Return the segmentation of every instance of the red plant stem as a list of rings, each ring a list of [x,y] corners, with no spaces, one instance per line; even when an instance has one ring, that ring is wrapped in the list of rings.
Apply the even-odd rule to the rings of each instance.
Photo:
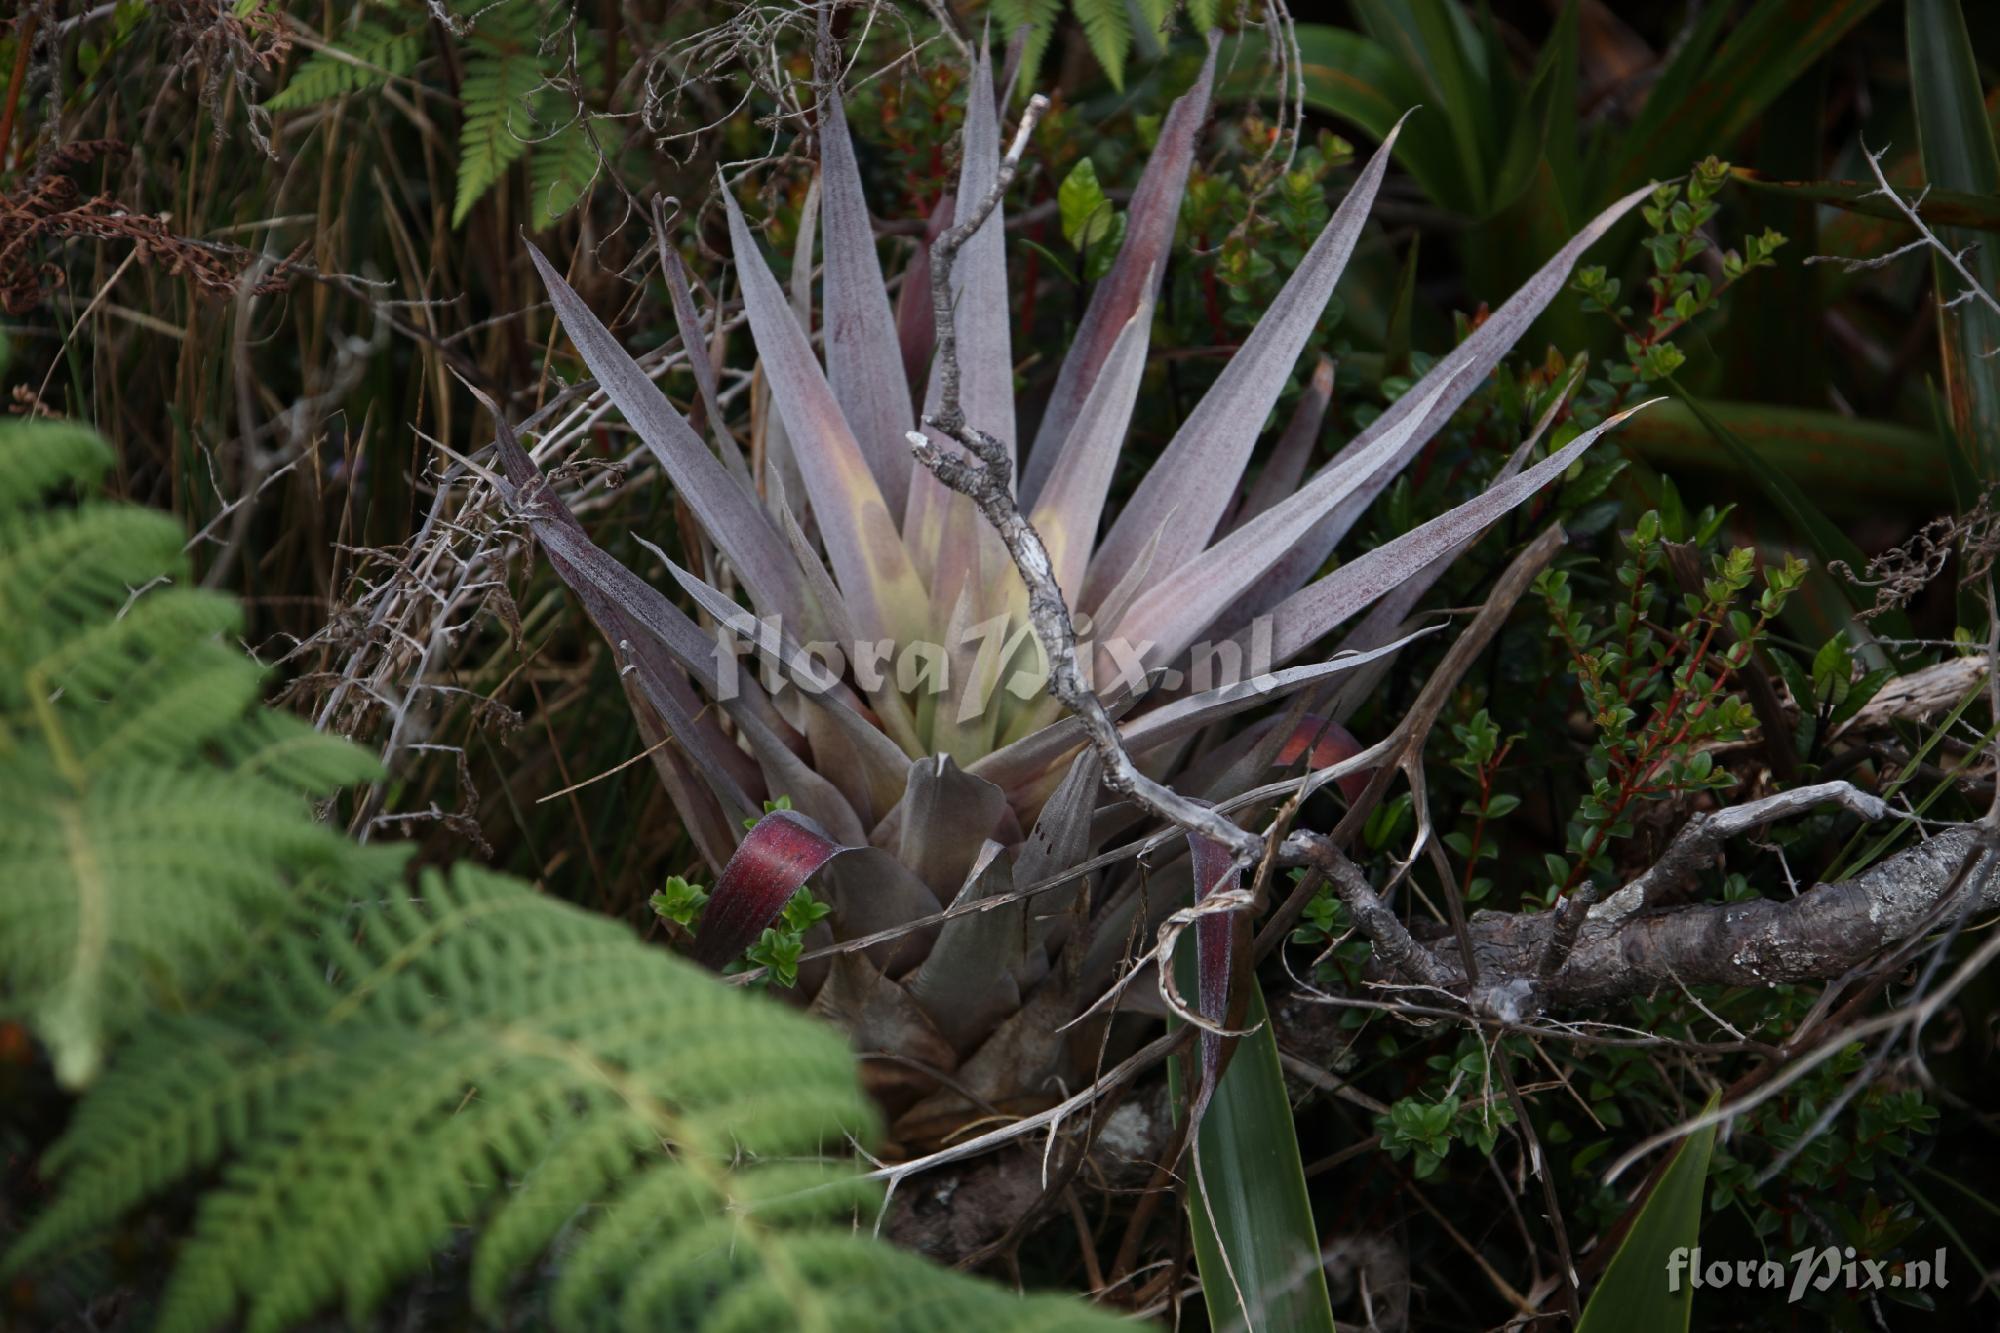
[[[39,14],[31,12],[21,20],[16,35],[16,50],[4,107],[0,109],[0,169],[8,166],[14,124],[21,94],[26,81],[27,67],[39,20]]]
[[[1480,803],[1470,840],[1466,866],[1461,885],[1461,898],[1468,901],[1483,840],[1483,835],[1488,817],[1487,812],[1492,793],[1492,779],[1511,748],[1512,742],[1508,741],[1500,746],[1490,763],[1481,765],[1479,773]]]

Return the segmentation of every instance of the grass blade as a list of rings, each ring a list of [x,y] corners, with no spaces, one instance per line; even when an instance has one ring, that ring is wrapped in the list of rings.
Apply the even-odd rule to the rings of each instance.
[[[1793,535],[1806,541],[1820,565],[1808,578],[1808,591],[1817,588],[1822,595],[1829,581],[1836,586],[1846,603],[1859,610],[1873,605],[1873,595],[1845,579],[1833,580],[1826,568],[1836,560],[1857,571],[1866,568],[1866,559],[1844,530],[1827,517],[1805,492],[1758,451],[1749,446],[1670,375],[1665,382],[1678,398],[1730,456],[1758,484],[1792,530]],[[1908,618],[1893,610],[1877,618],[1876,629],[1893,637],[1909,637]]]
[[[1830,207],[1857,214],[1902,223],[1905,215],[1893,203],[1882,197],[1873,181],[1829,180],[1769,180],[1750,167],[1733,167],[1730,176],[1753,191]],[[1933,188],[1924,195],[1922,215],[1932,225],[2000,232],[2000,196],[1977,194],[1955,189]]]
[[[1305,102],[1307,107],[1351,122],[1378,140],[1385,138],[1406,111],[1426,101],[1424,85],[1402,61],[1374,39],[1339,27],[1301,23],[1296,29]],[[1458,167],[1451,128],[1442,115],[1416,117],[1399,139],[1396,161],[1416,180],[1428,198],[1453,211],[1468,214],[1474,212],[1474,191]],[[1232,100],[1275,100],[1281,87],[1260,56],[1265,42],[1261,34],[1229,41],[1257,43],[1252,49],[1224,48],[1219,67],[1232,72],[1221,81],[1220,96]]]

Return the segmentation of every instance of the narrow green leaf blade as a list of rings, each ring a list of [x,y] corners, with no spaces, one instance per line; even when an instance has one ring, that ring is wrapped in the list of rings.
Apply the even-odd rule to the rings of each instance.
[[[1879,507],[1885,501],[1935,506],[1951,500],[1949,467],[1933,434],[1886,421],[1859,419],[1817,409],[1779,407],[1764,403],[1705,400],[1703,409],[1758,456],[1796,484],[1809,489],[1829,511]],[[1684,403],[1666,402],[1632,420],[1621,439],[1654,466],[1675,473],[1682,469],[1741,471],[1737,458]]]
[[[1714,6],[1695,37],[1683,46],[1650,95],[1645,110],[1626,134],[1605,188],[1613,191],[1684,172],[1692,161],[1709,152],[1723,152],[1764,114],[1780,94],[1879,4],[1881,0],[1759,0],[1714,50],[1710,48],[1718,27],[1735,7]]]
[[[1296,30],[1304,101],[1309,108],[1346,120],[1378,139],[1384,138],[1408,110],[1426,102],[1428,95],[1420,78],[1385,47],[1368,36],[1328,25],[1299,23]],[[1434,109],[1405,126],[1395,160],[1416,179],[1426,196],[1441,206],[1463,214],[1475,212],[1475,189],[1458,165],[1452,129],[1446,118]],[[1217,67],[1230,73],[1221,79],[1219,97],[1228,100],[1275,100],[1282,86],[1262,61],[1263,36],[1255,34],[1226,41]]]
[[[1335,1328],[1290,1105],[1264,1001],[1254,976],[1245,976],[1249,1004],[1242,1024],[1257,1031],[1240,1039],[1201,1121],[1189,1164],[1189,1209],[1197,1263],[1213,1329],[1267,1333],[1332,1333]],[[1195,951],[1191,932],[1176,961],[1184,995],[1195,993]],[[1179,1106],[1184,1085],[1178,1060],[1170,1067]]]
[[[1766,178],[1750,167],[1734,167],[1730,173],[1736,181],[1757,192],[1818,204],[1865,216],[1901,222],[1906,216],[1889,200],[1881,196],[1873,181],[1835,180],[1783,180]],[[2000,232],[2000,197],[1935,187],[1924,195],[1921,214],[1928,224]]]
[[[1826,568],[1836,560],[1855,570],[1865,569],[1865,558],[1843,529],[1826,516],[1804,491],[1761,453],[1749,446],[1670,375],[1664,382],[1735,462],[1753,477],[1798,538],[1803,538],[1817,558],[1818,567],[1809,575],[1808,592],[1816,585],[1823,591],[1831,577]],[[1873,597],[1865,590],[1845,580],[1831,580],[1848,603],[1859,610],[1872,605]],[[1877,627],[1891,636],[1908,636],[1908,620],[1895,611],[1879,617]]]
[[[1937,188],[1981,196],[2000,194],[2000,165],[1959,0],[1910,0],[1906,13],[1911,82],[1926,182]],[[2000,475],[2000,355],[2000,314],[1978,299],[1954,300],[1968,285],[1944,255],[1936,255],[1934,267],[1946,395],[1957,437],[1974,451],[1973,465],[1988,482]],[[2000,288],[2000,248],[1989,244],[1972,248],[1963,261],[1980,287],[1989,295]],[[1980,239],[1957,228],[1942,228],[1938,239],[1958,252]]]
[[[1643,1205],[1583,1311],[1576,1333],[1687,1333],[1693,1304],[1691,1283],[1684,1274],[1674,1290],[1669,1280],[1676,1250],[1692,1252],[1700,1233],[1705,1187],[1717,1127],[1711,1124],[1687,1138]],[[1713,1095],[1704,1112],[1717,1105]]]

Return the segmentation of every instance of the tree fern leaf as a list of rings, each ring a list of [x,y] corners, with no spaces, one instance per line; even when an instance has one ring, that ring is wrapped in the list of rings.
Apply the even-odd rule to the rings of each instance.
[[[205,1031],[190,1020],[164,1022],[137,1044],[149,1057],[111,1066],[54,1159],[65,1169],[65,1191],[8,1262],[45,1255],[135,1201],[134,1175],[156,1190],[181,1171],[219,1168],[163,1303],[161,1329],[193,1331],[238,1317],[252,1330],[277,1329],[338,1301],[355,1322],[464,1227],[492,1220],[474,1255],[481,1308],[494,1310],[513,1277],[566,1236],[550,1311],[559,1328],[651,1328],[732,1329],[753,1312],[776,1311],[762,1326],[917,1327],[939,1312],[973,1327],[1111,1328],[1109,1319],[1068,1301],[1028,1302],[854,1236],[854,1223],[879,1207],[879,1188],[828,1157],[875,1123],[841,1040],[809,1019],[730,987],[639,941],[623,928],[479,870],[427,879],[422,897],[385,895],[357,908],[350,894],[315,890],[321,925],[260,970],[241,1002],[256,1022]],[[173,1056],[192,1039],[226,1048],[227,1062]]]
[[[135,676],[155,669],[160,661],[172,661],[186,646],[240,631],[242,618],[239,608],[227,598],[195,589],[165,586],[140,597],[114,619],[40,627],[32,642],[24,641],[19,661],[23,674],[62,690],[89,696],[113,695]]]
[[[1206,32],[1217,26],[1221,13],[1223,0],[1189,0],[1188,11],[1193,27],[1199,32]]]
[[[590,135],[587,118],[581,117],[534,146],[529,163],[532,226],[535,231],[545,230],[566,214],[585,196],[599,169],[598,153]]]
[[[38,504],[49,491],[66,484],[77,485],[94,483],[114,461],[110,450],[96,433],[73,421],[32,420],[9,423],[4,432],[4,444],[0,444],[0,511],[15,510]]]
[[[462,115],[459,170],[452,225],[460,227],[474,204],[500,179],[510,165],[526,153],[546,81],[531,25],[524,25],[521,15],[540,7],[520,3],[495,5],[483,18],[466,58],[465,75],[460,88]]]
[[[1074,0],[1075,13],[1084,30],[1089,47],[1115,89],[1122,91],[1126,61],[1131,47],[1132,34],[1125,0]]]
[[[269,710],[258,710],[240,718],[211,742],[225,764],[236,771],[261,776],[308,793],[325,794],[348,785],[371,781],[382,775],[378,759],[343,739],[322,733],[296,717]]]
[[[298,791],[359,777],[371,763],[304,726],[251,708],[258,671],[216,632],[234,616],[198,591],[143,589],[180,563],[179,532],[89,500],[72,509],[0,513],[0,608],[18,630],[0,644],[0,1016],[24,1015],[47,1044],[64,1083],[94,1083],[44,1164],[61,1188],[0,1264],[0,1277],[56,1263],[131,1208],[195,1175],[208,1183],[161,1302],[160,1329],[278,1331],[337,1304],[360,1327],[393,1288],[472,1228],[491,1223],[471,1251],[478,1308],[495,1315],[511,1284],[547,1253],[560,1261],[548,1308],[557,1328],[818,1328],[1111,1329],[1118,1323],[1074,1301],[1029,1301],[862,1238],[855,1225],[880,1209],[881,1193],[846,1156],[877,1124],[848,1048],[833,1030],[643,943],[624,927],[475,868],[427,878],[416,897],[403,888],[396,851],[357,847],[308,816]],[[94,465],[73,436],[39,435],[46,457],[8,460],[17,494],[46,490]],[[0,423],[0,457],[23,437]]]
[[[127,507],[87,504],[74,508],[0,517],[0,621],[14,630],[46,635],[115,614],[130,598],[133,590],[161,576],[177,575],[185,568],[180,527],[167,517]],[[0,662],[11,658],[23,641],[12,633],[0,638]]]
[[[251,723],[260,670],[223,639],[241,624],[237,608],[221,598],[171,585],[186,573],[180,527],[165,517],[86,498],[67,507],[0,511],[0,734],[0,1007],[0,1014],[26,1018],[48,1046],[60,1081],[75,1087],[93,1078],[108,1042],[152,1009],[178,1007],[238,960],[243,943],[281,911],[295,885],[315,876],[350,886],[388,865],[307,818],[297,790],[231,767],[258,739],[297,738],[277,723],[267,733]],[[10,494],[20,500],[89,479],[102,469],[105,453],[74,429],[0,422],[0,453]],[[314,765],[325,778],[354,772],[357,762],[337,763],[323,742]]]
[[[366,89],[409,74],[421,58],[424,28],[394,28],[371,20],[358,25],[353,35],[330,50],[314,53],[299,65],[282,89],[264,104],[266,111],[289,111],[316,105],[345,93]]]
[[[1024,47],[1021,69],[1016,82],[1015,94],[1017,99],[1024,99],[1035,90],[1040,66],[1061,15],[1062,0],[995,0],[993,11],[1000,29],[998,34],[1002,39],[1011,40],[1013,32],[1025,24],[1030,30]]]
[[[182,656],[131,682],[106,709],[108,716],[92,717],[89,741],[76,747],[76,759],[88,771],[108,771],[136,760],[168,761],[193,753],[256,703],[262,669],[219,643],[211,641],[191,645]]]

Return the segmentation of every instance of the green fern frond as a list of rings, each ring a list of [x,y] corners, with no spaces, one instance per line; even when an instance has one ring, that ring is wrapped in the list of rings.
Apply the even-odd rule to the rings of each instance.
[[[836,1034],[763,998],[726,987],[611,923],[483,871],[427,878],[420,899],[396,895],[356,907],[346,894],[325,893],[318,932],[279,940],[227,1006],[238,1022],[182,1017],[153,1024],[93,1090],[49,1163],[63,1173],[64,1192],[8,1259],[9,1272],[70,1245],[177,1177],[222,1167],[221,1182],[206,1195],[161,1311],[163,1331],[207,1329],[241,1314],[249,1330],[277,1330],[338,1300],[356,1322],[465,1227],[487,1224],[473,1254],[477,1305],[493,1314],[538,1257],[557,1252],[551,1311],[559,1327],[933,1329],[945,1318],[968,1328],[1107,1329],[1112,1321],[1066,1299],[1022,1300],[856,1235],[880,1205],[879,1189],[828,1155],[869,1134],[876,1119]]]
[[[358,25],[354,34],[329,51],[316,52],[298,66],[284,87],[264,104],[266,111],[290,111],[316,105],[343,94],[381,85],[393,77],[409,76],[421,58],[425,31],[423,27],[397,28],[369,20]]]
[[[462,111],[459,170],[452,225],[460,226],[474,205],[530,147],[547,82],[538,45],[540,4],[518,1],[496,5],[484,12],[472,38],[460,91]]]
[[[995,0],[993,8],[1001,40],[1011,40],[1013,33],[1024,24],[1030,29],[1023,51],[1022,66],[1016,82],[1016,99],[1024,99],[1036,89],[1039,69],[1061,13],[1062,0]]]
[[[77,1087],[94,1076],[108,1040],[159,1005],[180,1005],[285,905],[291,883],[318,876],[349,884],[383,860],[304,818],[300,789],[324,791],[373,769],[366,757],[325,737],[305,746],[292,724],[254,709],[260,670],[231,645],[241,614],[229,600],[190,588],[182,534],[171,518],[88,498],[66,507],[22,507],[61,489],[85,490],[109,459],[101,443],[78,425],[47,422],[0,423],[0,676],[0,956],[0,1013],[25,1018],[48,1044],[61,1081]]]
[[[254,705],[257,671],[233,646],[236,609],[188,584],[179,531],[169,520],[88,497],[27,509],[35,496],[86,492],[105,455],[81,430],[0,426],[0,783],[0,1016],[23,1016],[47,1045],[62,1081],[93,1084],[39,1168],[61,1188],[0,1264],[0,1274],[91,1272],[99,1235],[126,1212],[193,1177],[208,1181],[162,1299],[158,1328],[174,1333],[233,1325],[273,1333],[338,1302],[359,1326],[393,1289],[474,1227],[472,1297],[482,1314],[543,1305],[560,1329],[1061,1330],[1113,1330],[1123,1323],[1064,1297],[1022,1298],[866,1238],[882,1195],[847,1156],[877,1125],[849,1051],[833,1030],[643,943],[625,927],[481,870],[429,876],[411,897],[396,852],[359,848],[309,817],[300,795],[371,774],[365,755]],[[547,1289],[520,1290],[540,1270],[556,1275]]]
[[[536,145],[530,157],[529,170],[532,228],[538,231],[546,229],[567,213],[585,196],[599,169],[599,158],[585,118],[580,118]]]
[[[114,462],[110,449],[95,432],[72,421],[25,420],[8,423],[0,450],[0,514],[37,505],[51,491],[63,485],[93,485]]]
[[[1132,45],[1132,33],[1125,0],[1074,0],[1074,10],[1083,28],[1090,49],[1115,89],[1122,91],[1126,61]]]
[[[1188,12],[1192,25],[1197,32],[1206,32],[1218,25],[1224,0],[1188,0]]]

